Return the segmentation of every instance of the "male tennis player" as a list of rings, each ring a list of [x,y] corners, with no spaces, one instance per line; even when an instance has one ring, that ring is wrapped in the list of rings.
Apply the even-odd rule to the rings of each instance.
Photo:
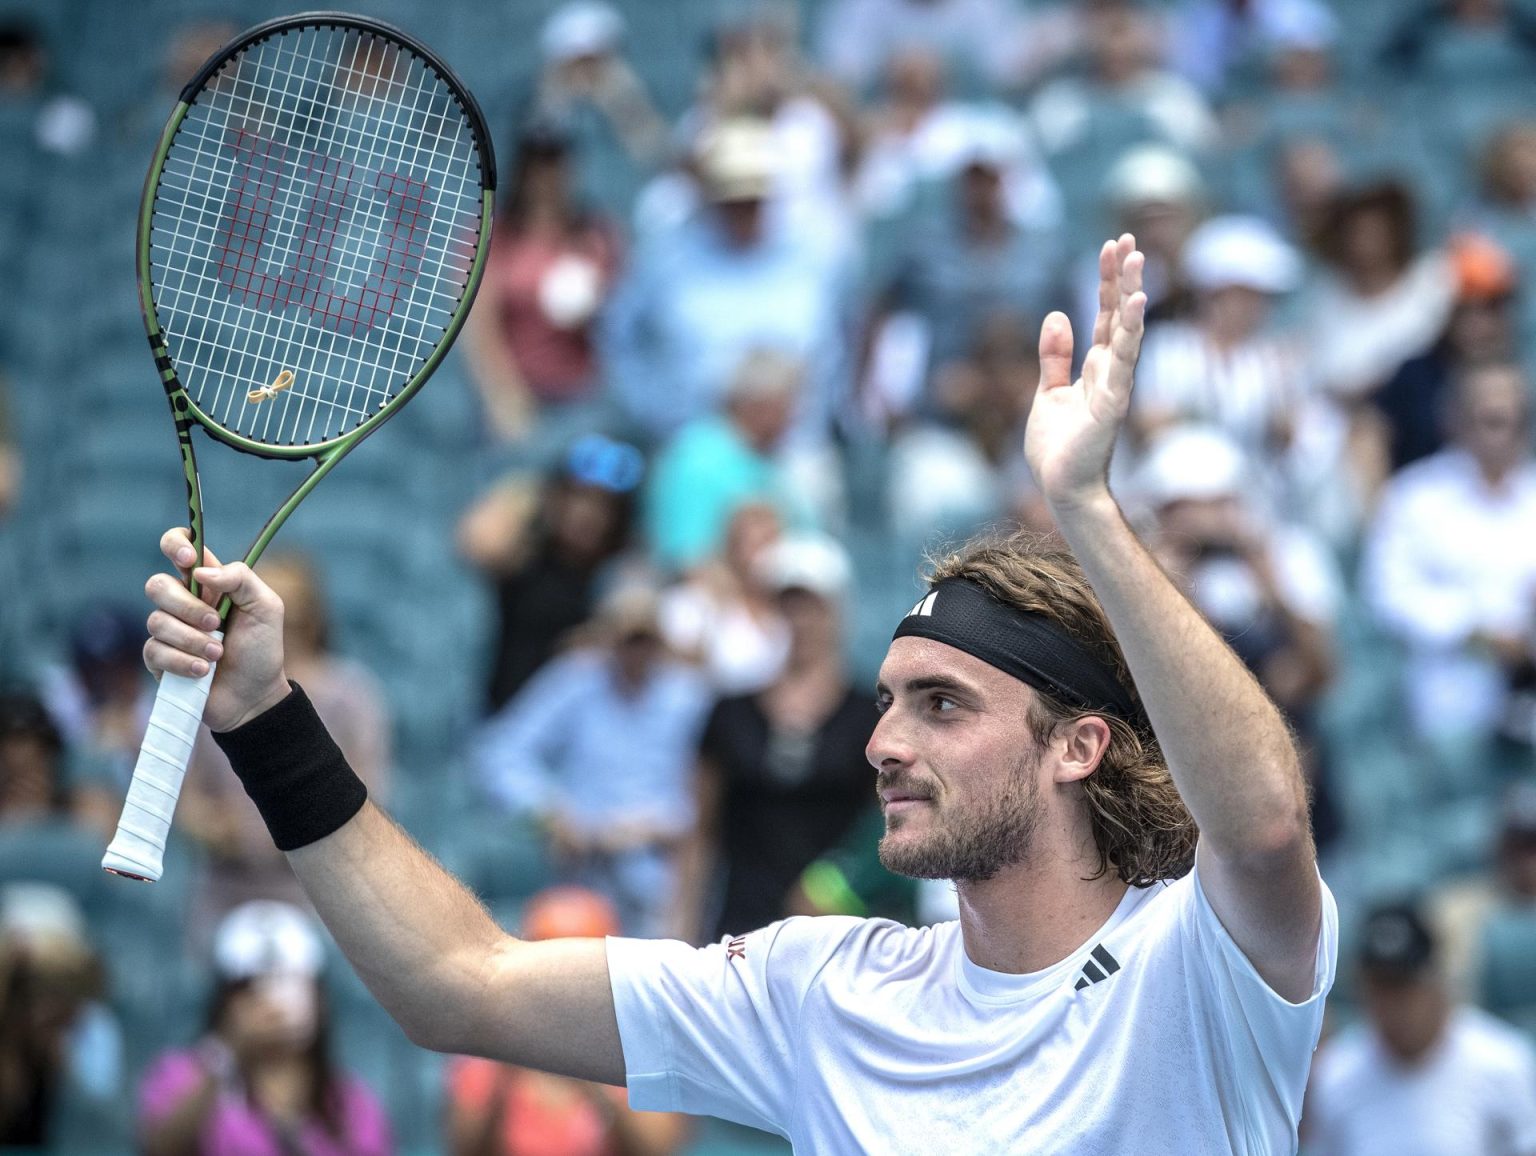
[[[1317,874],[1297,756],[1284,722],[1242,665],[1171,584],[1127,527],[1106,484],[1111,450],[1126,414],[1143,325],[1142,258],[1128,235],[1101,251],[1101,309],[1079,381],[1071,381],[1072,334],[1065,316],[1048,317],[1041,336],[1042,379],[1025,438],[1027,457],[1075,558],[984,543],[942,563],[930,591],[900,624],[880,673],[881,720],[867,748],[887,817],[882,856],[893,869],[956,880],[960,921],[917,931],[881,920],[792,919],[697,950],[677,942],[616,939],[520,942],[501,931],[473,898],[370,803],[306,701],[283,677],[280,601],[242,564],[199,569],[209,595],[230,594],[238,607],[221,650],[209,635],[214,615],[167,574],[151,579],[149,667],[194,675],[222,654],[205,715],[323,918],[374,993],[418,1044],[628,1086],[634,1106],[718,1115],[785,1134],[800,1153],[1256,1154],[1293,1152],[1301,1097],[1335,963],[1336,911]],[[193,561],[184,533],[172,530],[162,545],[179,567]]]

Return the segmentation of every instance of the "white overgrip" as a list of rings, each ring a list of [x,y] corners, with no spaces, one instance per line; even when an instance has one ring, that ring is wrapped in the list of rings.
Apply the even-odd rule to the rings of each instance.
[[[197,680],[167,672],[162,676],[117,830],[101,864],[108,871],[145,881],[157,881],[163,872],[163,854],[171,821],[190,759],[216,666],[212,662],[207,673]],[[214,632],[214,638],[222,638],[222,632]]]

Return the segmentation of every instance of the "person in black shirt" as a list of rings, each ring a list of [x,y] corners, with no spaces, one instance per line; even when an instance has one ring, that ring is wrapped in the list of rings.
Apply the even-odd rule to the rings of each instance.
[[[696,925],[709,939],[763,925],[785,915],[785,900],[804,868],[837,843],[860,814],[874,803],[873,776],[864,752],[878,717],[869,693],[850,686],[842,655],[841,602],[851,571],[843,549],[828,538],[808,535],[784,538],[766,551],[760,563],[790,626],[790,652],[781,676],[756,695],[723,698],[712,711],[702,739],[697,776],[700,824],[686,896],[695,906]]]
[[[458,531],[459,551],[491,580],[496,608],[496,625],[485,699],[485,714],[493,715],[554,652],[567,632],[587,621],[593,612],[600,576],[628,545],[633,519],[634,495],[644,469],[639,450],[601,435],[589,434],[575,441],[542,487],[515,477],[489,490],[461,519]]]

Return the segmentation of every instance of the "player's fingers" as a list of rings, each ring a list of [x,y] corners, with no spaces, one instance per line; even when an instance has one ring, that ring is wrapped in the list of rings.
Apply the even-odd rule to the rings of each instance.
[[[146,667],[157,676],[167,672],[193,678],[199,678],[208,672],[209,664],[206,659],[187,654],[154,638],[144,643],[143,656]]]
[[[268,585],[244,562],[235,562],[224,566],[196,568],[192,576],[207,588],[229,597],[237,609],[265,618],[281,610],[281,603]]]
[[[1122,306],[1112,342],[1113,357],[1110,370],[1111,384],[1117,390],[1130,390],[1133,378],[1134,368],[1138,358],[1142,340],[1147,299],[1144,293],[1138,291],[1132,294]]]
[[[1118,241],[1106,241],[1101,247],[1099,258],[1099,310],[1096,317],[1093,335],[1093,345],[1107,344],[1110,339],[1113,316],[1119,302],[1118,280],[1119,276],[1119,264]]]
[[[217,661],[223,651],[222,643],[208,632],[198,629],[163,611],[157,610],[149,616],[148,627],[151,637],[187,654]]]
[[[1127,299],[1142,289],[1142,279],[1145,261],[1144,254],[1134,248],[1134,241],[1128,233],[1122,240],[1122,244],[1129,244],[1133,246],[1125,256],[1120,266],[1119,281],[1119,295],[1122,310]]]
[[[1049,314],[1042,324],[1039,348],[1040,374],[1039,388],[1043,391],[1070,385],[1073,353],[1073,335],[1070,321],[1065,314],[1058,311]]]
[[[185,527],[175,527],[165,532],[160,541],[160,548],[165,557],[175,565],[185,574],[196,563],[196,556],[191,541],[190,531]],[[218,558],[204,546],[204,565],[219,565]]]
[[[218,615],[207,602],[192,594],[169,574],[160,573],[151,576],[145,584],[145,594],[158,610],[166,613],[198,629],[207,630],[217,629],[219,622]]]

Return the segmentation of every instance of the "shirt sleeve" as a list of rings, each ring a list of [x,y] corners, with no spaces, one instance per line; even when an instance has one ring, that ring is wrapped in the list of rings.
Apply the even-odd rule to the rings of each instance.
[[[805,993],[860,920],[836,917],[790,919],[698,949],[676,941],[607,939],[609,972],[625,1060],[630,1103],[635,1109],[711,1115],[786,1136],[796,1078],[800,1012]]]
[[[1325,997],[1335,981],[1339,912],[1329,889],[1321,883],[1321,921],[1311,990],[1303,1001],[1293,1003],[1276,993],[1264,980],[1218,918],[1201,885],[1198,867],[1173,886],[1187,888],[1183,912],[1186,967],[1195,983],[1195,1014],[1205,1021],[1212,1043],[1228,1052],[1231,1072],[1243,1075],[1220,1092],[1231,1113],[1255,1126],[1261,1118],[1289,1119],[1293,1129],[1300,1117],[1311,1056],[1320,1039]],[[1260,1098],[1270,1101],[1270,1111],[1254,1111]]]

